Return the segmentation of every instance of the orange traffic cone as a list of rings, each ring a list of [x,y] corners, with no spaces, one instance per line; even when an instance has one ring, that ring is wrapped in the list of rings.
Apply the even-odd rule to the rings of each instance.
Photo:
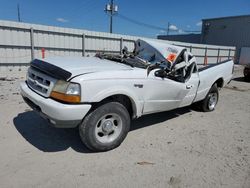
[[[204,63],[204,65],[207,65],[208,64],[207,57],[208,56],[205,56]]]
[[[46,58],[45,57],[45,48],[43,48],[41,49],[42,55],[42,59]]]

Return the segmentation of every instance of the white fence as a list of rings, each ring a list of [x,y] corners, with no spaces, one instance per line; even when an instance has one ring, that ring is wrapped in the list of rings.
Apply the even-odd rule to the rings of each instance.
[[[35,58],[42,58],[42,50],[43,48],[45,57],[52,56],[82,56],[93,55],[98,52],[120,53],[123,47],[127,46],[130,51],[134,48],[134,41],[141,37],[106,33],[102,32],[96,32],[78,29],[74,29],[41,25],[16,22],[6,21],[0,21],[0,66],[17,66],[28,65],[31,60]],[[235,47],[222,46],[206,45],[168,41],[165,42],[185,47],[197,57],[199,64],[204,64],[216,63],[228,59],[233,59],[235,54]]]

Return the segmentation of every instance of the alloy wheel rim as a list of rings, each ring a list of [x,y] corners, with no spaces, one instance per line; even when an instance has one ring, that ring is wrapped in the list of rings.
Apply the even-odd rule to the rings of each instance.
[[[218,100],[218,96],[217,93],[210,93],[209,95],[208,106],[209,110],[213,110],[214,109],[216,105]]]
[[[97,140],[102,143],[110,143],[117,139],[119,137],[122,130],[122,122],[121,118],[118,114],[112,113],[110,113],[103,116],[98,120],[96,125],[95,128],[95,135]]]

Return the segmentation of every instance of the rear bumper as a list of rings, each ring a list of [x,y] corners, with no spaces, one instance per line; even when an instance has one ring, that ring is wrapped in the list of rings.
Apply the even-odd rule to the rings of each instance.
[[[22,82],[20,85],[21,90],[21,94],[24,99],[24,101],[42,117],[48,120],[52,125],[52,126],[60,128],[72,128],[78,126],[79,124],[91,108],[91,105],[87,104],[65,104],[61,103],[49,98],[45,98],[39,95],[33,91],[27,86],[26,82]]]

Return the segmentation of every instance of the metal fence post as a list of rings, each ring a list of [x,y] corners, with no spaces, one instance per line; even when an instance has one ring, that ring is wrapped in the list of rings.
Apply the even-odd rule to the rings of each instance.
[[[218,48],[217,58],[217,62],[218,64],[220,53],[220,48]]]
[[[82,37],[82,56],[85,56],[85,34],[83,32]]]
[[[204,61],[204,65],[206,65],[208,63],[207,60],[208,62],[207,57],[207,46],[205,49]]]
[[[30,36],[31,50],[31,60],[34,60],[34,29],[32,28],[30,28]]]
[[[120,56],[122,54],[123,46],[123,38],[121,36],[120,41]]]
[[[231,54],[231,49],[229,49],[228,58],[229,60],[231,55],[230,52]]]

